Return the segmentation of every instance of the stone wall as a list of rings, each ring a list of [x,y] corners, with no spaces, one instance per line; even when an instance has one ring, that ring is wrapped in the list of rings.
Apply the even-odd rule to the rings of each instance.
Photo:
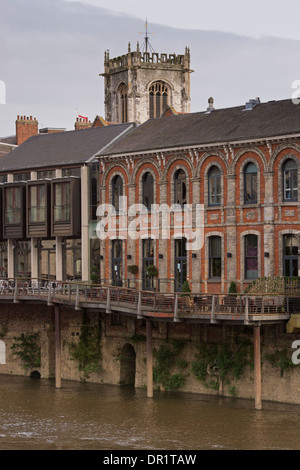
[[[128,344],[135,354],[135,387],[144,389],[147,383],[146,370],[146,329],[144,320],[136,320],[130,317],[115,316],[92,312],[87,314],[91,326],[101,324],[101,371],[85,374],[78,369],[78,363],[70,357],[70,343],[79,344],[85,312],[62,308],[60,313],[61,327],[62,362],[61,367],[62,379],[119,385],[121,371],[126,365],[126,357],[124,357],[124,346]],[[1,345],[5,344],[5,361],[0,360],[0,374],[29,375],[36,369],[43,378],[55,378],[55,339],[53,307],[23,304],[7,305],[1,303],[0,325]],[[171,349],[179,342],[183,346],[177,359],[185,363],[185,368],[171,367],[170,374],[179,373],[185,376],[185,384],[179,391],[203,394],[217,394],[221,391],[213,389],[197,379],[192,370],[192,365],[201,345],[222,347],[222,344],[229,344],[232,351],[237,352],[244,341],[249,341],[248,360],[253,361],[251,350],[253,335],[251,326],[220,325],[153,322],[153,349],[157,351],[161,346]],[[300,404],[300,367],[294,366],[282,372],[278,366],[273,367],[266,358],[266,354],[273,354],[277,351],[286,351],[286,357],[290,360],[293,352],[292,343],[299,338],[299,334],[287,334],[285,325],[264,325],[261,332],[262,366],[262,399],[287,403]],[[40,368],[32,367],[25,371],[21,359],[13,354],[12,346],[15,338],[23,334],[39,333],[39,344],[41,348],[41,364]],[[223,384],[223,396],[236,396],[250,399],[254,398],[254,375],[251,365],[246,367],[239,381],[228,376],[230,381]],[[160,384],[154,383],[155,389],[164,389]],[[157,365],[154,353],[154,367]],[[208,379],[215,379],[212,374]],[[3,358],[3,349],[0,357]]]

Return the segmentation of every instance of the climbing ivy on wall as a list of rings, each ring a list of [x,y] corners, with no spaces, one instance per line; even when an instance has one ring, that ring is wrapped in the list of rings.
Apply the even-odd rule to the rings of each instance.
[[[22,361],[22,365],[25,371],[31,368],[37,368],[41,366],[41,349],[39,345],[39,333],[27,334],[22,333],[20,336],[12,338],[14,341],[11,347],[13,354],[19,357]]]
[[[208,388],[222,392],[224,391],[224,386],[228,385],[232,391],[231,381],[234,379],[237,380],[243,375],[244,371],[247,366],[253,367],[252,361],[249,360],[250,354],[250,342],[246,341],[236,345],[232,345],[226,344],[220,345],[212,344],[199,346],[199,352],[195,355],[195,359],[192,363],[192,371],[196,378],[199,380]]]
[[[177,389],[183,387],[187,376],[183,374],[188,365],[187,361],[179,357],[185,343],[178,341],[174,341],[168,345],[161,345],[158,349],[154,349],[153,353],[155,361],[155,364],[153,368],[153,381],[164,389],[169,390]]]
[[[288,354],[286,349],[281,349],[283,350],[277,350],[273,353],[269,353],[264,356],[267,361],[271,364],[271,366],[275,368],[278,367],[280,371],[280,377],[283,377],[285,371],[286,371],[290,369],[295,366],[294,365],[290,357],[288,357]]]
[[[69,346],[70,355],[71,359],[77,362],[79,371],[83,373],[83,378],[85,379],[89,378],[91,373],[95,372],[99,372],[102,370],[101,361],[101,326],[100,321],[96,324],[92,325],[90,320],[87,315],[84,315],[81,327],[81,331],[78,343],[72,342]]]

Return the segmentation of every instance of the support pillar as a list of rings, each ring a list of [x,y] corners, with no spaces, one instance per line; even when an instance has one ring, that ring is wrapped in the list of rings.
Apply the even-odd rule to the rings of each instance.
[[[260,335],[260,326],[253,326],[253,334],[254,356],[254,382],[255,392],[255,410],[262,410],[262,404],[261,381],[261,358]]]
[[[81,239],[82,277],[82,281],[89,281],[90,279],[91,268],[90,265],[90,250],[89,227],[89,208],[90,210],[89,201],[89,173],[88,166],[83,166],[81,169]]]
[[[56,388],[61,388],[61,340],[60,321],[60,310],[58,306],[55,306],[55,378]]]
[[[146,333],[147,355],[147,397],[152,398],[153,396],[153,361],[152,340],[152,327],[151,320],[147,318],[146,323]]]
[[[56,280],[61,281],[65,280],[62,278],[64,277],[63,273],[64,269],[63,270],[64,256],[64,251],[62,243],[63,239],[62,237],[56,237]]]

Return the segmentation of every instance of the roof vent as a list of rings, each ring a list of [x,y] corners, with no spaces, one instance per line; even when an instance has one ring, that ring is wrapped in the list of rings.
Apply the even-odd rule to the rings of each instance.
[[[260,104],[260,98],[258,97],[254,99],[251,99],[246,103],[244,111],[245,110],[251,110],[256,106],[259,104]]]
[[[207,111],[211,111],[215,109],[213,105],[214,105],[214,98],[212,97],[211,96],[208,100],[208,106]]]

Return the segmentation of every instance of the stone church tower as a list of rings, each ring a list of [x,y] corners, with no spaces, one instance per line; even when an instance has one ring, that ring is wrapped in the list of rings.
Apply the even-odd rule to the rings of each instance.
[[[180,55],[150,52],[146,51],[141,53],[138,42],[136,51],[132,52],[129,43],[128,53],[110,60],[108,51],[105,52],[104,69],[103,75],[105,82],[105,119],[110,122],[135,122],[139,124],[151,118],[159,117],[168,106],[173,108],[177,112],[190,113],[190,75],[192,71],[190,67],[190,51],[186,47],[184,55]]]

